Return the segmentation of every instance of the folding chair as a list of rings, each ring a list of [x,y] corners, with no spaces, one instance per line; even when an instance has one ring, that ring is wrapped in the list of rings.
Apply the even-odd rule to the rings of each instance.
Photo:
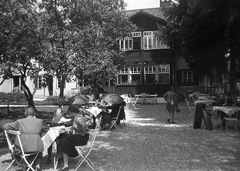
[[[118,112],[117,116],[112,118],[111,123],[111,125],[109,129],[110,131],[114,126],[116,129],[120,129],[118,125],[117,126],[117,121],[119,117],[121,110],[123,106],[120,106]]]
[[[94,145],[95,140],[100,129],[100,122],[99,122],[96,125],[95,129],[91,132],[90,133],[90,139],[87,144],[88,145],[82,146],[77,146],[75,147],[78,152],[79,156],[77,157],[81,157],[80,161],[78,162],[76,166],[75,171],[77,171],[84,161],[88,164],[93,171],[95,171],[94,166],[94,165],[89,158],[90,157],[88,157],[92,150]],[[100,118],[99,118],[99,121],[102,119]]]
[[[195,111],[196,107],[191,105],[190,104],[189,99],[185,96],[187,95],[183,94],[185,98],[185,101],[187,105],[190,112],[192,112],[187,116],[190,117],[195,113]]]
[[[20,132],[18,131],[8,130],[4,130],[10,152],[12,157],[12,161],[9,165],[6,170],[7,170],[15,163],[17,163],[17,167],[21,167],[24,170],[30,171],[29,170],[35,171],[36,170],[32,166],[39,154],[39,152],[27,153],[24,152],[22,144],[20,137]],[[16,147],[17,146],[13,143],[16,141],[20,142],[19,143],[20,153],[16,155],[15,153],[14,155],[14,150]],[[31,161],[29,158],[29,157],[34,157]]]
[[[130,102],[131,106],[135,109],[137,109],[136,106],[138,99],[138,97],[133,97],[135,98],[130,98]]]

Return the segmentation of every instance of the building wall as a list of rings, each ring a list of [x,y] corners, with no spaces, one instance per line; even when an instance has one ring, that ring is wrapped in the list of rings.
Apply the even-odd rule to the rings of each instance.
[[[4,81],[4,82],[0,87],[0,92],[3,92],[8,93],[13,92],[13,79],[11,78],[9,79]],[[73,89],[77,87],[77,85],[76,81],[72,81],[72,82],[66,84],[64,91],[64,95],[70,97],[71,97],[74,90]],[[34,97],[50,96],[49,95],[48,87],[44,87],[46,88],[37,89],[34,95]],[[58,82],[56,78],[57,77],[53,78],[53,96],[59,96],[60,92],[60,88],[58,88]],[[27,85],[32,93],[34,92],[35,83],[34,85],[33,80],[30,79],[30,78],[31,77],[27,77],[26,82]],[[20,85],[19,88],[20,90]],[[76,94],[76,91],[75,92]]]

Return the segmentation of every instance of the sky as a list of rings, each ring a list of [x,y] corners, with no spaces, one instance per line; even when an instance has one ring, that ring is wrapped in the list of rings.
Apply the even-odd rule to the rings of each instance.
[[[128,10],[137,9],[152,8],[156,8],[160,6],[160,0],[124,0],[127,5],[126,9]]]

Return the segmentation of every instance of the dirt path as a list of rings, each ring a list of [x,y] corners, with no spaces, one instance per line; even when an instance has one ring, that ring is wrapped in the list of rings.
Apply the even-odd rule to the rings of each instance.
[[[216,130],[210,131],[201,129],[195,130],[192,127],[192,122],[193,118],[188,118],[189,111],[187,110],[186,106],[183,102],[180,106],[181,112],[176,115],[176,124],[169,124],[166,122],[167,116],[164,104],[156,105],[137,105],[138,109],[130,110],[126,110],[126,125],[119,130],[107,131],[101,131],[98,137],[97,137],[95,146],[90,156],[91,159],[96,166],[96,170],[105,171],[137,171],[182,170],[194,170],[205,171],[214,170],[218,171],[221,170],[236,171],[240,170],[240,131],[238,134],[233,130],[226,133],[225,130]],[[11,156],[0,153],[0,168],[6,168],[5,162]],[[45,158],[43,161],[43,170],[50,171],[53,165],[45,164],[46,160]],[[76,159],[70,159],[71,167],[72,170],[77,161]],[[79,170],[92,170],[85,164],[83,164]],[[63,167],[60,163],[59,168]]]

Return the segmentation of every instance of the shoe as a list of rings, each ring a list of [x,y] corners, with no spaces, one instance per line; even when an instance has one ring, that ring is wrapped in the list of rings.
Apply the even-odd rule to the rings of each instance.
[[[62,171],[69,171],[69,168],[64,166],[61,170]]]
[[[167,122],[171,123],[170,122],[170,119],[168,117]]]

